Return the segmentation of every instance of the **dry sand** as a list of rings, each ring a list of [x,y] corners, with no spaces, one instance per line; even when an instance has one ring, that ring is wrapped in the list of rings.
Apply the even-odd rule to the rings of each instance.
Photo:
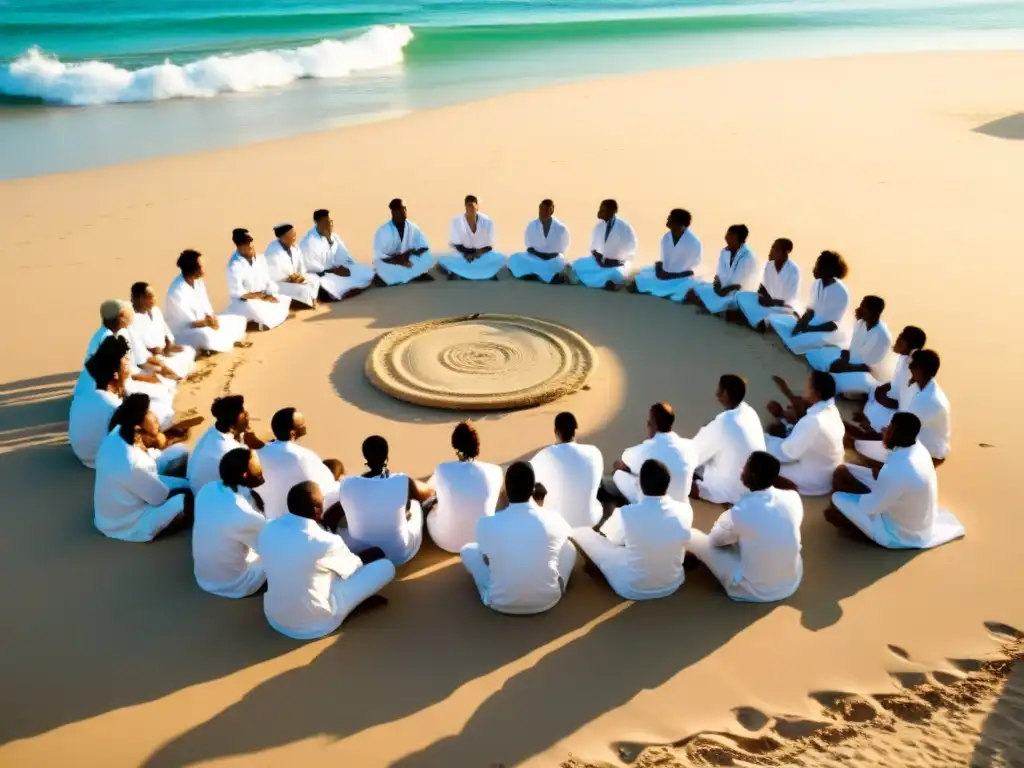
[[[957,674],[955,659],[997,658],[1001,645],[984,622],[1024,627],[1022,517],[1011,480],[1024,417],[1005,391],[1022,377],[1017,326],[1024,234],[1018,225],[1024,144],[1020,94],[1023,53],[964,53],[729,65],[571,85],[413,115],[404,119],[271,143],[67,175],[0,183],[7,332],[0,339],[4,369],[0,391],[0,587],[6,619],[0,666],[0,764],[154,765],[555,766],[569,757],[596,764],[635,756],[643,744],[677,744],[696,733],[765,736],[779,721],[822,720],[821,691],[867,696],[899,690],[891,673]],[[164,290],[184,246],[208,253],[211,296],[222,298],[231,227],[245,226],[271,239],[270,225],[290,217],[301,227],[315,207],[327,206],[357,259],[368,259],[371,234],[397,194],[437,246],[468,191],[499,224],[499,246],[514,249],[540,197],[552,196],[583,253],[599,198],[614,195],[639,234],[644,262],[654,261],[668,208],[691,209],[712,265],[726,225],[745,221],[762,255],[776,236],[791,236],[803,268],[826,246],[849,255],[851,290],[885,295],[889,325],[921,324],[946,363],[939,376],[954,405],[953,457],[940,470],[941,500],[967,525],[967,539],[924,555],[881,551],[840,539],[820,518],[821,501],[807,502],[804,585],[794,598],[779,606],[733,604],[706,573],[695,573],[675,597],[650,604],[625,604],[578,572],[563,603],[545,616],[517,620],[488,613],[456,560],[427,548],[386,592],[391,606],[355,619],[336,636],[302,646],[276,635],[265,625],[259,600],[226,601],[202,594],[193,584],[187,536],[140,547],[105,540],[91,528],[91,473],[79,466],[64,442],[68,397],[101,301],[143,278]],[[685,434],[715,415],[714,380],[725,370],[744,374],[758,408],[772,395],[771,373],[799,381],[806,369],[770,340],[656,299],[505,281],[480,285],[438,283],[370,292],[356,300],[305,313],[232,357],[219,359],[179,403],[205,411],[212,395],[227,389],[243,393],[263,429],[275,408],[295,404],[310,418],[309,446],[357,469],[359,442],[374,431],[392,440],[394,466],[421,476],[450,454],[446,438],[458,414],[420,410],[391,400],[365,383],[366,351],[386,330],[419,320],[478,311],[525,313],[565,324],[584,334],[602,355],[589,389],[535,410],[481,418],[485,458],[502,463],[530,454],[548,439],[553,413],[569,406],[609,461],[642,435],[645,409],[656,398],[676,402]],[[1021,764],[1019,678],[1010,699],[993,675],[985,694],[958,714],[983,750],[978,765]],[[908,750],[902,730],[864,729],[842,744],[852,765],[944,764]],[[963,732],[938,711],[928,737],[943,755],[959,755]],[[692,759],[683,747],[647,751],[647,766]],[[697,525],[709,526],[717,511],[697,504]]]

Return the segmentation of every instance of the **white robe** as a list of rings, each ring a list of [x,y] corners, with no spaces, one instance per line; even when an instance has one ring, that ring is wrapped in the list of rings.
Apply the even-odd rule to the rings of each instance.
[[[195,518],[192,533],[192,551],[195,577],[199,587],[209,593],[226,598],[242,598],[257,592],[266,581],[266,573],[256,551],[256,542],[267,520],[254,506],[251,492],[244,487],[236,491],[219,481],[208,483],[195,498]]]
[[[573,528],[597,525],[603,514],[602,504],[597,500],[597,493],[602,479],[604,464],[602,453],[596,446],[570,442],[551,445],[538,452],[530,461],[535,473],[535,479],[546,487],[548,494],[545,500],[545,507],[560,513]]]
[[[423,540],[423,514],[419,502],[409,500],[409,476],[400,473],[382,477],[347,476],[341,483],[338,494],[345,515],[346,527],[338,531],[352,551],[360,552],[378,546],[395,566],[404,564],[413,558],[419,550]]]
[[[757,282],[758,263],[756,254],[744,243],[734,256],[728,248],[723,248],[720,253],[716,269],[716,275],[722,287],[738,285],[739,289],[726,296],[720,296],[715,292],[713,283],[702,282],[694,286],[693,290],[709,312],[716,314],[736,308],[738,294],[745,291],[757,290]],[[675,295],[674,299],[680,301],[686,296]]]
[[[832,373],[839,394],[848,395],[866,395],[879,385],[879,380],[884,377],[884,364],[892,345],[892,336],[884,321],[880,321],[870,330],[863,320],[858,320],[855,324],[849,348],[849,363],[854,364],[861,364],[869,366],[870,370],[865,372]],[[812,368],[821,371],[829,371],[831,365],[839,359],[842,349],[833,345],[810,350],[806,354],[806,359]]]
[[[264,293],[278,297],[278,286],[270,279],[266,261],[262,254],[256,254],[251,263],[236,251],[229,259],[227,267],[227,289],[231,301],[225,312],[231,315],[239,315],[268,329],[279,327],[288,317],[290,302],[279,298],[276,303],[261,299],[241,299],[244,295],[255,292]]]
[[[110,431],[109,423],[111,418],[122,401],[120,397],[106,390],[90,389],[86,388],[74,397],[71,404],[68,428],[69,442],[77,458],[88,468],[94,468],[99,447]]]
[[[220,327],[216,330],[208,327],[194,328],[191,324],[214,314],[204,283],[200,278],[190,286],[183,276],[179,275],[170,285],[165,303],[167,323],[180,343],[199,349],[220,352],[230,351],[235,343],[245,338],[247,319],[239,315],[217,315]]]
[[[452,247],[457,245],[474,249],[489,247],[493,250],[469,262],[464,255],[458,252],[439,257],[438,262],[444,270],[469,280],[488,280],[494,278],[507,262],[506,256],[494,250],[496,236],[493,220],[483,214],[477,213],[477,227],[474,233],[464,213],[452,219],[449,230],[449,242]]]
[[[612,220],[611,230],[608,232],[608,222],[599,220],[593,229],[590,248],[608,259],[623,262],[620,266],[610,267],[599,267],[592,253],[577,259],[572,264],[573,274],[582,285],[591,288],[603,288],[609,282],[619,285],[624,284],[631,271],[631,266],[637,247],[637,239],[633,228],[623,219],[616,217]]]
[[[964,535],[964,528],[953,514],[938,507],[938,484],[936,472],[928,451],[918,442],[912,446],[891,451],[877,478],[866,467],[848,466],[855,478],[871,489],[869,494],[834,493],[832,498],[834,506],[865,534],[883,547],[898,549],[925,549],[939,546]]]
[[[266,571],[268,588],[263,601],[265,617],[272,628],[290,638],[300,640],[316,639],[335,631],[349,614],[363,601],[378,592],[395,578],[395,567],[389,560],[381,560],[365,565],[345,545],[341,537],[324,530],[316,522],[289,514],[265,525],[255,544]]]
[[[788,349],[795,354],[804,355],[810,350],[829,345],[841,347],[847,342],[848,334],[844,324],[850,301],[849,291],[842,280],[836,280],[826,287],[821,280],[816,280],[811,289],[811,296],[808,309],[815,311],[810,324],[814,326],[833,321],[837,326],[836,330],[807,332],[794,336],[793,331],[799,318],[794,315],[773,315],[767,320]]]
[[[797,264],[791,259],[787,259],[781,270],[777,269],[773,261],[769,259],[764,268],[761,282],[772,299],[784,302],[783,306],[761,306],[758,290],[740,292],[737,298],[737,305],[752,328],[757,328],[771,316],[779,314],[789,314],[798,315],[801,311],[801,306],[798,300],[801,281],[801,273]]]
[[[465,545],[475,539],[477,521],[482,517],[494,515],[503,482],[503,473],[501,467],[490,463],[474,460],[444,462],[438,466],[428,484],[436,492],[437,504],[427,515],[426,524],[431,538],[438,547],[448,552],[457,553]]]
[[[918,439],[935,460],[945,459],[949,453],[951,436],[950,402],[936,380],[932,379],[922,391],[916,383],[911,383],[899,393],[899,411],[912,413],[918,417],[921,423],[921,429]],[[886,461],[888,452],[880,440],[874,441],[856,440],[854,446],[857,451],[868,458],[882,462]]]
[[[244,446],[235,438],[231,432],[225,433],[220,432],[215,425],[211,425],[197,442],[193,449],[187,471],[187,478],[194,493],[198,493],[206,484],[220,480],[220,460],[230,451]]]
[[[889,397],[898,403],[903,393],[910,385],[912,377],[909,368],[911,354],[898,356],[890,382]],[[877,386],[876,391],[872,391],[863,411],[872,429],[879,433],[889,423],[896,410],[888,408],[877,401],[875,397]]]
[[[702,260],[702,242],[688,227],[682,234],[678,242],[673,242],[672,232],[666,232],[661,241],[661,253],[660,258],[664,271],[672,273],[695,272],[700,267]],[[635,286],[639,292],[662,298],[675,298],[680,301],[700,279],[694,275],[663,280],[658,278],[655,266],[642,268],[635,276]]]
[[[313,306],[319,296],[320,277],[306,268],[302,250],[298,244],[292,246],[290,253],[282,244],[280,240],[275,238],[266,246],[265,255],[270,279],[277,283],[280,294],[307,306]],[[298,274],[304,279],[304,283],[292,283],[287,280],[294,274]]]
[[[264,514],[268,520],[276,519],[288,512],[287,497],[290,490],[299,483],[310,481],[316,482],[324,496],[324,509],[329,508],[338,501],[338,481],[316,453],[292,440],[286,441],[274,440],[257,451],[266,481],[257,491],[264,502]]]
[[[315,227],[305,235],[300,244],[305,268],[319,276],[321,288],[336,300],[341,298],[350,291],[364,289],[370,286],[375,276],[374,269],[353,259],[342,240],[336,233],[332,233],[330,240],[322,236]],[[326,271],[338,267],[345,267],[350,274],[344,277]]]
[[[766,449],[782,463],[781,475],[796,484],[801,495],[811,496],[824,495],[831,491],[833,473],[843,462],[845,455],[843,440],[846,429],[833,399],[813,404],[784,439],[768,435],[766,439]]]
[[[397,227],[390,220],[376,230],[373,243],[374,267],[378,276],[389,286],[407,283],[425,274],[433,267],[435,260],[430,251],[427,240],[418,226],[410,221],[405,221],[404,232],[400,237]],[[426,248],[426,252],[409,258],[410,267],[385,262],[384,259],[404,252]]]
[[[175,338],[158,307],[154,306],[149,313],[135,312],[133,321],[127,330],[130,336],[132,348],[137,362],[142,355],[150,355],[149,350],[156,349],[162,350],[168,343],[175,343]],[[194,369],[196,352],[192,347],[181,345],[181,351],[171,354],[158,353],[156,357],[176,374],[184,379]]]
[[[518,279],[533,274],[548,284],[565,269],[566,261],[565,254],[569,249],[571,238],[568,228],[557,218],[552,217],[547,235],[544,234],[543,223],[538,217],[527,225],[524,235],[526,251],[513,254],[509,257],[508,265],[510,273]],[[530,248],[542,253],[557,253],[556,258],[544,259],[528,252]]]
[[[761,421],[754,409],[744,402],[735,408],[725,410],[698,432],[693,441],[698,463],[703,469],[702,477],[696,481],[701,498],[714,503],[736,503],[747,491],[740,478],[744,465],[752,452],[765,450],[765,438]]]
[[[674,432],[656,434],[642,443],[625,450],[622,455],[622,461],[631,469],[630,473],[618,469],[613,476],[613,481],[620,492],[632,503],[637,503],[642,497],[639,482],[639,473],[644,462],[649,459],[655,459],[664,463],[669,470],[671,479],[668,495],[677,501],[688,503],[694,472],[697,467],[697,453],[692,441],[681,437]]]

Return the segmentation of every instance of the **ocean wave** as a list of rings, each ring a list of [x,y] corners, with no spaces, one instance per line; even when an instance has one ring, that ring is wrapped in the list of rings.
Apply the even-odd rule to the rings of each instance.
[[[403,62],[403,49],[414,38],[410,27],[403,25],[373,27],[356,37],[346,40],[325,40],[312,45],[291,49],[253,51],[241,54],[212,56],[183,65],[165,63],[133,70],[124,69],[108,62],[95,60],[65,63],[34,48],[0,69],[0,95],[41,101],[45,103],[73,106],[90,106],[103,104],[158,101],[179,98],[209,98],[220,94],[282,87],[301,79],[342,78],[358,72],[396,65]]]

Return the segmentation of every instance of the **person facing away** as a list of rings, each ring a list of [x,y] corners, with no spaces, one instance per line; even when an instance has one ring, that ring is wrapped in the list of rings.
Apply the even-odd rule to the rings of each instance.
[[[250,430],[250,418],[242,395],[228,395],[214,400],[210,410],[215,423],[206,430],[194,447],[188,469],[188,479],[195,494],[207,483],[219,479],[219,467],[221,458],[229,451],[244,445],[254,449],[262,448],[263,444]]]
[[[236,249],[229,259],[227,266],[227,285],[230,302],[225,313],[244,316],[248,322],[256,324],[261,330],[277,328],[288,318],[290,303],[279,299],[277,285],[270,278],[265,256],[257,252],[253,244],[253,238],[247,229],[237,228],[232,231],[232,241]]]
[[[358,295],[372,284],[375,274],[373,268],[355,261],[341,239],[334,230],[334,222],[328,209],[317,209],[313,214],[314,225],[304,237],[300,245],[304,266],[319,278],[320,287],[324,296],[331,300],[343,300]]]
[[[571,529],[562,516],[550,509],[540,507],[531,499],[536,484],[533,469],[528,462],[515,462],[506,471],[504,484],[509,506],[495,515],[477,519],[475,541],[467,544],[460,551],[461,560],[477,586],[483,604],[500,613],[513,614],[535,614],[549,610],[561,599],[576,560],[576,551],[570,539]]]
[[[911,377],[909,367],[912,354],[926,346],[927,335],[921,328],[914,326],[905,326],[894,343],[892,350],[897,356],[892,375],[888,382],[879,385],[871,392],[862,413],[853,417],[857,426],[879,434],[899,407],[899,400],[904,390],[911,385]]]
[[[203,256],[197,251],[188,249],[180,253],[177,264],[181,274],[172,281],[165,302],[166,320],[179,343],[211,353],[229,351],[235,346],[244,346],[247,322],[245,316],[234,314],[215,314],[203,279],[205,274]]]
[[[781,466],[778,460],[766,452],[756,451],[750,455],[742,471],[742,483],[748,490],[737,503],[721,515],[707,535],[697,529],[691,532],[689,549],[716,577],[732,600],[747,602],[771,602],[787,598],[797,590],[802,579],[801,530],[803,507],[799,494],[792,490],[783,490],[776,487]]]
[[[474,426],[466,421],[453,428],[451,443],[457,460],[440,463],[428,483],[437,495],[437,503],[426,516],[426,525],[431,538],[437,546],[448,552],[458,553],[464,545],[474,540],[477,520],[494,514],[502,487],[502,469],[496,465],[478,460],[481,448],[480,436]]]
[[[136,354],[137,361],[144,355],[165,366],[179,378],[188,377],[195,365],[196,350],[191,347],[177,344],[173,335],[160,309],[156,304],[156,294],[148,283],[139,281],[131,285],[131,300],[134,312],[133,319],[127,330],[131,338],[131,345]]]
[[[95,387],[78,392],[72,400],[69,417],[68,432],[69,443],[75,455],[86,467],[93,468],[100,445],[110,431],[110,420],[126,395],[125,385],[130,376],[128,361],[128,345],[122,338],[111,336],[103,340],[96,352],[86,362],[85,369]]]
[[[701,282],[693,285],[688,294],[681,296],[677,294],[673,299],[697,304],[712,314],[730,312],[736,309],[738,296],[741,292],[753,290],[757,283],[758,263],[756,255],[746,242],[749,236],[749,229],[743,224],[729,226],[725,236],[725,247],[721,250],[717,264],[715,277],[711,283]]]
[[[636,503],[642,498],[638,475],[639,469],[647,459],[657,459],[667,466],[672,477],[668,495],[677,501],[688,503],[689,496],[697,463],[697,456],[692,441],[681,437],[673,431],[675,416],[672,406],[664,402],[653,404],[648,412],[647,427],[648,438],[638,445],[625,449],[620,460],[615,462],[612,480],[615,488],[630,503]]]
[[[479,211],[478,197],[468,194],[464,201],[465,212],[458,215],[452,220],[449,230],[449,243],[456,253],[438,258],[438,264],[450,279],[487,280],[496,280],[499,272],[506,266],[507,260],[505,256],[494,249],[496,234],[493,220]]]
[[[297,640],[316,639],[334,632],[360,604],[387,603],[377,593],[395,578],[395,566],[378,550],[366,553],[362,559],[350,551],[341,537],[322,528],[324,498],[319,486],[311,481],[305,481],[290,489],[287,500],[288,514],[267,523],[259,534],[256,545],[266,573],[268,587],[264,599],[264,613],[271,627],[282,634]]]
[[[406,474],[389,472],[389,446],[386,438],[374,434],[363,441],[362,450],[368,471],[361,476],[347,476],[341,482],[338,495],[347,526],[338,530],[349,548],[358,553],[370,548],[379,548],[390,561],[397,566],[406,563],[416,555],[421,547],[423,535],[423,520],[422,503],[432,495],[431,490]]]
[[[672,475],[664,463],[648,458],[640,468],[641,499],[636,503],[619,508],[596,530],[589,527],[575,528],[572,533],[573,540],[598,569],[615,592],[625,599],[638,600],[666,597],[674,593],[684,582],[683,562],[693,520],[693,513],[689,504],[672,499],[668,494]]]
[[[309,307],[316,307],[320,288],[320,277],[308,270],[302,251],[298,244],[298,232],[291,223],[280,223],[273,228],[274,238],[265,248],[265,256],[270,277],[277,285],[281,295]]]
[[[892,342],[891,333],[881,317],[885,307],[884,299],[870,295],[864,297],[855,311],[855,324],[849,347],[845,349],[835,346],[825,346],[808,351],[805,357],[809,365],[814,369],[831,372],[836,382],[838,394],[855,398],[865,396],[879,385],[879,377],[884,377],[884,367]]]
[[[673,209],[669,214],[665,224],[668,230],[662,238],[660,248],[660,259],[654,265],[640,270],[635,277],[634,288],[637,292],[663,298],[669,298],[676,295],[684,297],[698,281],[695,277],[695,272],[700,266],[702,259],[702,243],[690,228],[692,218],[690,212],[684,209]]]
[[[765,450],[765,438],[761,421],[754,409],[745,402],[746,382],[737,375],[728,374],[721,376],[715,396],[723,410],[717,417],[699,431],[693,440],[698,467],[693,496],[710,502],[733,504],[746,492],[741,480],[741,472],[751,452]]]
[[[796,355],[805,355],[810,350],[825,346],[842,346],[848,339],[843,325],[850,301],[849,292],[843,280],[848,275],[848,266],[842,255],[834,251],[823,251],[816,260],[813,273],[815,280],[811,288],[809,306],[800,317],[788,314],[777,314],[769,317],[768,322],[789,350]]]
[[[779,238],[774,241],[764,268],[761,283],[756,291],[740,291],[736,298],[737,306],[749,325],[756,330],[764,330],[769,317],[778,314],[800,314],[799,296],[801,283],[801,273],[797,263],[791,259],[794,244],[789,238]]]
[[[602,288],[612,291],[616,290],[626,282],[637,247],[637,240],[634,230],[625,220],[618,217],[618,205],[615,200],[607,199],[601,202],[597,215],[599,220],[592,233],[590,254],[575,260],[572,264],[573,273],[578,281],[587,288]]]
[[[551,199],[544,199],[538,206],[538,217],[527,225],[524,235],[525,251],[512,254],[508,262],[509,271],[516,279],[537,280],[547,283],[561,284],[565,282],[566,253],[569,248],[571,240],[570,232],[566,225],[554,216],[555,204]]]
[[[199,587],[210,594],[230,598],[242,598],[257,592],[266,583],[266,573],[257,553],[256,542],[267,521],[260,509],[260,497],[254,492],[265,482],[258,454],[245,446],[230,451],[222,457],[219,466],[220,480],[206,484],[195,499],[195,518],[192,533],[192,551],[195,577]]]
[[[408,283],[414,281],[433,281],[433,276],[428,274],[435,262],[426,239],[421,229],[408,219],[407,208],[401,199],[395,198],[389,202],[390,220],[377,229],[373,240],[374,263],[378,283],[389,286]]]
[[[283,515],[287,510],[287,494],[296,484],[308,480],[316,482],[325,496],[325,507],[329,509],[338,501],[338,484],[333,473],[322,459],[313,451],[303,446],[298,442],[308,434],[307,422],[303,414],[293,407],[278,410],[271,419],[271,428],[275,439],[259,449],[259,456],[266,482],[260,493],[264,502],[264,512],[267,519],[274,519]]]
[[[597,497],[603,474],[604,460],[600,450],[596,446],[576,443],[578,425],[575,415],[569,412],[562,412],[555,417],[554,426],[556,442],[538,452],[530,461],[538,481],[544,485],[548,492],[551,508],[562,514],[571,527],[593,526],[601,519],[603,512],[602,506]]]

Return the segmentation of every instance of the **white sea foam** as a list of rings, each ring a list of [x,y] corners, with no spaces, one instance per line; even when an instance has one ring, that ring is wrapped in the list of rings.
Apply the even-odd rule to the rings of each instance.
[[[217,55],[183,65],[169,62],[135,70],[127,70],[103,61],[65,63],[34,48],[0,69],[0,94],[41,99],[48,103],[76,106],[156,101],[178,98],[207,98],[230,92],[245,92],[284,86],[303,78],[342,78],[357,72],[396,65],[403,61],[403,48],[414,38],[411,29],[406,25],[374,26],[357,37],[347,40],[325,40],[313,45],[293,49],[258,51],[235,55]]]

